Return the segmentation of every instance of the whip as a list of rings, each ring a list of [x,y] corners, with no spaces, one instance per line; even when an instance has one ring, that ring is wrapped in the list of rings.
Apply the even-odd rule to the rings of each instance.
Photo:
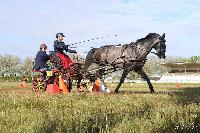
[[[107,35],[107,36],[98,37],[90,39],[84,41],[80,41],[75,43],[70,44],[73,45],[74,45],[88,42],[101,39],[105,38],[109,38],[114,36],[115,37],[119,35],[110,35],[112,36]]]

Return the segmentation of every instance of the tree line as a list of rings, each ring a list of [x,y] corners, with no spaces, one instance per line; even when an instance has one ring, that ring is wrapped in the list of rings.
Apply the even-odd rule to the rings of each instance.
[[[33,58],[29,57],[26,57],[26,58],[22,60],[19,56],[9,55],[10,54],[6,54],[4,55],[0,55],[0,76],[1,80],[6,80],[11,81],[19,79],[24,76],[27,77],[31,77],[32,70],[33,66],[33,60],[34,62]]]

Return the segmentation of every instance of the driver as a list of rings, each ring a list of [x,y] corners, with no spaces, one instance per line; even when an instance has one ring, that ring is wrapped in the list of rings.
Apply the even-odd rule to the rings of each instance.
[[[40,46],[40,50],[38,52],[36,56],[34,65],[33,67],[33,71],[38,72],[36,71],[41,72],[42,72],[41,79],[44,80],[45,80],[46,74],[45,70],[46,71],[48,67],[49,66],[45,63],[49,60],[49,54],[48,56],[46,52],[47,48],[47,45],[45,44],[41,44]]]
[[[47,46],[46,44],[41,44],[40,47],[40,49],[37,54],[35,59],[35,63],[33,69],[36,71],[43,71],[47,68],[47,64],[45,63],[49,60],[49,56],[46,54]]]
[[[63,40],[65,36],[64,37],[63,33],[57,33],[56,36],[56,40],[54,42],[54,52],[57,52],[57,56],[61,59],[62,65],[64,68],[69,68],[69,66],[73,64],[73,62],[69,57],[69,56],[64,53],[64,49],[66,52],[73,53],[78,53],[74,50],[72,50],[67,47],[70,45],[65,45],[65,42],[64,44]]]

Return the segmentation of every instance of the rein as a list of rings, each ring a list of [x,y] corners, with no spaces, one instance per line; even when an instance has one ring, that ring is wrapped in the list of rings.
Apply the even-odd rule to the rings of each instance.
[[[161,39],[157,39],[151,46],[152,48],[156,43],[161,42],[159,40]],[[149,52],[155,54],[156,55],[160,54],[155,52]],[[148,51],[147,50],[147,52],[148,52]]]

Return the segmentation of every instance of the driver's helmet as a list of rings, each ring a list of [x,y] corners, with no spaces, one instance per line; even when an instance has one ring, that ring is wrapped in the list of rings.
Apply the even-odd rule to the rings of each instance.
[[[41,44],[40,47],[40,49],[44,49],[42,48],[47,49],[47,45],[45,44]]]
[[[59,32],[61,33],[57,33],[56,36],[57,39],[59,35],[63,37],[65,37],[63,33]]]

